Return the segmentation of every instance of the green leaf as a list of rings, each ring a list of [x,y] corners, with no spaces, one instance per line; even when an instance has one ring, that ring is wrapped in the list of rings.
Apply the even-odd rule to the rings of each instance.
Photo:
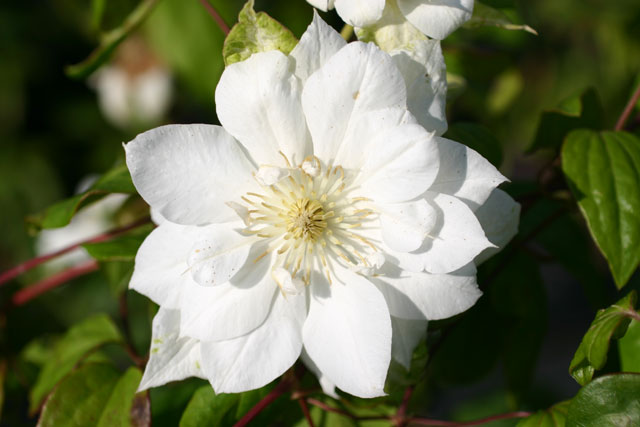
[[[148,392],[139,393],[136,397],[136,392],[139,384],[142,378],[142,373],[137,367],[130,367],[115,385],[98,421],[97,427],[125,426],[130,425],[147,425],[149,424],[132,423],[132,415],[135,415],[137,421],[142,421],[145,417],[145,406],[146,408],[146,419],[150,421],[150,407],[144,404],[147,398]],[[135,407],[134,402],[144,402],[141,406]],[[134,414],[131,413],[134,408],[136,409]],[[142,411],[138,410],[142,407]]]
[[[133,273],[134,265],[134,261],[110,261],[100,263],[100,270],[106,278],[112,295],[117,297],[125,293]]]
[[[568,135],[562,150],[562,167],[570,187],[587,222],[590,231],[597,245],[607,260],[618,288],[622,288],[636,269],[640,260],[640,160],[640,138],[626,132],[598,132],[587,130],[577,130]]]
[[[527,25],[522,25],[514,24],[512,20],[507,15],[500,11],[484,4],[476,0],[474,6],[473,14],[470,20],[465,23],[463,27],[471,29],[478,28],[484,26],[493,26],[509,30],[522,30],[538,36],[538,34],[534,29]]]
[[[149,224],[137,228],[130,232],[105,242],[93,243],[82,245],[94,259],[101,262],[110,261],[133,261],[138,250],[143,241],[154,228],[153,224]]]
[[[200,388],[195,392],[182,416],[180,423],[180,427],[186,427],[209,426],[213,427],[223,425],[222,421],[225,417],[237,404],[240,398],[239,394],[216,394],[210,384]]]
[[[30,412],[32,413],[36,411],[46,396],[64,376],[68,374],[80,360],[84,358],[89,352],[107,343],[114,342],[121,342],[122,338],[117,328],[108,316],[100,314],[89,318],[73,326],[57,344],[53,357],[47,361],[40,372],[36,382],[30,393]]]
[[[85,192],[54,204],[41,213],[27,218],[27,222],[33,227],[37,229],[44,228],[55,228],[62,227],[68,224],[76,213],[83,208],[111,193],[123,193],[132,194],[136,192],[126,165],[122,164],[114,168],[107,172],[101,177]]]
[[[275,50],[279,50],[287,55],[296,45],[298,41],[292,33],[288,29],[265,13],[263,12],[255,13],[254,8],[254,0],[248,0],[238,16],[238,22],[231,30],[224,43],[223,52],[224,61],[227,66],[231,64],[245,60],[255,53]]]
[[[564,427],[566,423],[566,419],[570,402],[571,401],[564,401],[554,405],[546,410],[538,412],[518,422],[517,427]]]
[[[43,408],[38,424],[42,427],[88,426],[97,424],[107,403],[112,395],[113,390],[118,382],[119,374],[115,368],[108,364],[86,364],[73,372],[62,381],[47,400]]]
[[[621,367],[622,371],[629,372],[635,372],[640,373],[640,321],[634,321],[629,326],[625,335],[618,340],[618,344]]]
[[[143,0],[132,12],[125,20],[121,26],[106,33],[102,36],[99,46],[95,49],[87,59],[78,64],[66,67],[66,74],[70,77],[76,79],[83,79],[87,77],[96,70],[109,59],[111,55],[118,45],[128,37],[148,16],[155,6],[158,0]],[[98,18],[94,14],[94,26]]]
[[[589,89],[584,94],[566,99],[555,109],[544,112],[539,123],[534,141],[531,146],[527,151],[530,153],[542,149],[548,149],[559,150],[567,134],[573,130],[578,129],[591,129],[598,130],[602,129],[604,113],[597,94],[594,89]]]
[[[569,372],[577,382],[583,385],[590,381],[595,370],[601,369],[606,361],[611,339],[617,339],[624,336],[632,317],[637,314],[634,309],[636,298],[636,292],[632,291],[625,297],[607,309],[599,310],[594,320],[582,340],[570,365]]]
[[[640,426],[640,374],[624,373],[603,376],[596,379],[581,389],[571,401],[568,409],[567,426],[591,427],[614,426]]]
[[[454,124],[450,125],[445,137],[461,143],[471,148],[479,153],[497,167],[501,165],[503,157],[501,144],[491,132],[484,126],[468,122],[459,122]]]

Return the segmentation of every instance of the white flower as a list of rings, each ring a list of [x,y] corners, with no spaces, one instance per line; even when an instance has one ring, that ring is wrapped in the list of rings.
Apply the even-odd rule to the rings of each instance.
[[[473,12],[474,0],[306,0],[318,9],[326,11],[335,7],[337,12],[345,22],[355,27],[365,28],[378,24],[391,14],[388,9],[397,9],[405,19],[421,32],[431,38],[441,40],[445,38],[465,22],[471,18]]]
[[[127,161],[135,186],[161,222],[140,247],[130,286],[162,306],[154,320],[151,356],[140,387],[144,389],[195,375],[209,380],[216,392],[239,392],[263,386],[284,373],[299,357],[317,374],[324,389],[331,393],[334,387],[361,397],[381,396],[391,356],[407,366],[414,346],[425,332],[427,320],[453,316],[472,306],[481,294],[476,284],[474,258],[493,244],[487,239],[475,212],[505,178],[479,154],[455,142],[440,138],[421,127],[407,110],[406,83],[391,57],[372,44],[348,43],[316,16],[289,57],[277,51],[256,54],[225,69],[216,91],[217,112],[223,127],[208,125],[164,126],[142,134],[125,146]]]

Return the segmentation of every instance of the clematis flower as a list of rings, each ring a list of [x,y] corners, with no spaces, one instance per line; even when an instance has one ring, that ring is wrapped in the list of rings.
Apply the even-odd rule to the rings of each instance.
[[[476,283],[474,258],[493,246],[476,215],[504,178],[487,160],[465,146],[439,137],[419,124],[407,108],[407,84],[392,58],[373,44],[347,43],[317,15],[289,57],[278,51],[256,53],[246,60],[226,67],[214,95],[221,126],[197,124],[165,126],[143,133],[125,146],[127,163],[137,190],[150,206],[159,225],[140,246],[130,286],[161,306],[154,320],[150,358],[139,389],[144,389],[192,376],[208,379],[216,392],[240,392],[261,387],[279,377],[301,357],[330,394],[334,387],[360,397],[381,396],[392,356],[406,366],[428,320],[446,318],[470,308],[481,295]],[[500,217],[503,204],[494,202],[483,215]],[[495,227],[500,234],[509,227]]]
[[[397,24],[395,16],[401,16],[423,34],[433,39],[441,40],[445,38],[465,22],[471,18],[473,11],[474,0],[306,0],[318,9],[325,11],[335,8],[340,17],[347,23],[355,27],[360,28],[390,24]]]

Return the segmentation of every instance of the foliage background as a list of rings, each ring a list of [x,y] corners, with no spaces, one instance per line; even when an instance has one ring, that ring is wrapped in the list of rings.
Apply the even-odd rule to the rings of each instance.
[[[509,263],[495,274],[495,267],[504,264],[504,253],[480,270],[480,283],[491,283],[480,302],[461,318],[432,324],[430,336],[441,345],[430,366],[434,374],[413,401],[415,409],[435,418],[468,419],[519,409],[537,410],[574,396],[580,387],[567,373],[568,366],[597,309],[607,307],[632,289],[640,289],[640,278],[636,272],[622,294],[617,292],[604,260],[593,244],[577,209],[560,217],[524,245],[507,249]],[[640,3],[633,0],[536,0],[486,0],[518,21],[537,29],[539,36],[496,28],[460,29],[443,43],[448,71],[467,80],[461,87],[451,89],[448,104],[449,123],[472,122],[483,125],[498,139],[502,153],[501,171],[514,182],[505,188],[523,202],[522,233],[535,231],[541,220],[562,205],[539,194],[569,195],[561,174],[547,164],[556,156],[553,148],[530,152],[543,111],[555,108],[561,101],[593,87],[602,104],[601,127],[611,129],[634,88],[640,83]],[[110,126],[99,110],[95,94],[84,80],[72,80],[64,74],[65,66],[81,61],[97,44],[99,31],[92,23],[92,7],[98,2],[63,0],[27,1],[0,4],[0,234],[0,272],[34,255],[34,236],[27,233],[24,218],[73,193],[78,182],[86,175],[106,171],[123,156],[121,142],[131,140],[140,129],[122,130]],[[82,277],[16,309],[9,306],[12,292],[44,276],[43,270],[34,270],[0,289],[0,360],[10,368],[1,386],[4,391],[0,426],[34,425],[28,414],[28,394],[44,361],[52,354],[53,342],[71,326],[93,314],[102,312],[120,320],[119,304],[102,271]],[[167,123],[217,123],[212,93],[223,68],[221,51],[224,35],[197,0],[162,0],[140,30],[174,73],[175,97]],[[200,381],[192,380],[151,391],[153,425],[175,425]],[[264,1],[256,1],[256,10],[264,10],[300,36],[312,18],[312,8],[304,1]],[[134,347],[141,354],[147,354],[153,309],[145,298],[128,291],[129,327]],[[101,29],[116,27],[138,3],[132,0],[107,1]],[[233,23],[243,1],[215,0],[214,4],[228,24]],[[124,369],[130,362],[118,346],[106,346],[103,351]],[[620,370],[615,344],[603,372]],[[341,24],[334,12],[323,16],[339,30]],[[629,123],[630,130],[640,136],[640,122]]]

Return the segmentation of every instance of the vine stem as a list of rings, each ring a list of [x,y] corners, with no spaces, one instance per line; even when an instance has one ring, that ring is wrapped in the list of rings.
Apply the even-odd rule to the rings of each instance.
[[[226,36],[230,33],[230,28],[215,8],[210,4],[208,0],[199,0],[202,5],[211,16],[216,23]]]
[[[85,244],[95,243],[99,243],[113,238],[147,223],[151,221],[150,217],[145,217],[131,224],[111,230],[99,235],[83,241],[74,244],[49,254],[33,258],[10,269],[0,274],[0,286],[21,274],[45,262],[69,252]]]
[[[624,126],[630,115],[633,110],[634,106],[637,104],[640,99],[640,83],[631,98],[629,100],[626,106],[618,120],[614,128],[616,131],[620,131],[624,129]]]
[[[391,418],[388,416],[368,416],[360,417],[362,416],[357,416],[347,411],[337,408],[331,406],[321,401],[314,398],[307,398],[306,400],[310,405],[316,406],[325,411],[331,412],[345,416],[354,420],[358,420],[362,421],[367,420],[388,420]]]
[[[262,411],[268,406],[282,395],[290,390],[293,385],[294,380],[291,376],[285,375],[275,388],[269,392],[266,396],[249,410],[233,427],[244,427],[250,422]]]
[[[75,278],[92,272],[98,270],[99,266],[96,260],[92,260],[73,267],[47,278],[17,292],[12,297],[12,301],[13,305],[18,306],[25,304],[31,300],[46,292],[59,286]]]
[[[310,427],[314,427],[314,424],[307,404],[304,398],[302,397],[301,397],[297,399],[298,401],[302,411],[306,419],[309,426]]]
[[[401,404],[397,411],[395,419],[397,420],[395,422],[398,427],[402,427],[406,425],[407,421],[406,416],[408,406],[411,398],[413,394],[414,388],[413,386],[409,386],[405,390]]]

